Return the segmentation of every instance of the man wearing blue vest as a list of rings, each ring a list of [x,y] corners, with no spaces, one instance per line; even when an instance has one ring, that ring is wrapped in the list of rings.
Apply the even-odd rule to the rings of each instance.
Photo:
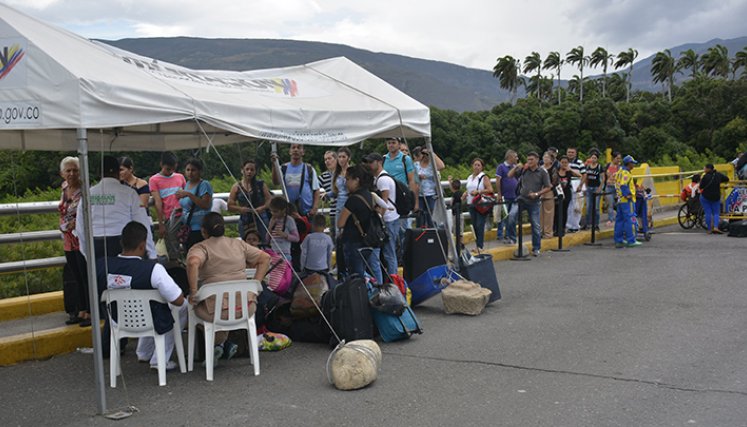
[[[310,164],[303,162],[304,150],[303,144],[291,144],[289,150],[290,158],[290,162],[283,164],[279,172],[275,160],[277,156],[274,152],[271,156],[272,160],[272,179],[274,185],[279,185],[282,179],[285,183],[286,194],[288,201],[296,206],[300,215],[310,217],[316,214],[318,209],[320,196],[320,190],[319,181],[315,170]]]
[[[166,301],[180,308],[180,323],[177,334],[186,326],[187,303],[180,288],[168,274],[163,266],[151,260],[144,260],[148,235],[146,227],[135,220],[126,225],[122,231],[121,238],[122,254],[97,259],[97,274],[99,295],[105,290],[128,289],[156,289]],[[174,321],[168,304],[151,302],[151,308],[155,329],[158,334],[165,334],[167,370],[172,370],[177,366],[175,362],[169,360],[174,348],[174,340],[173,335]],[[153,338],[140,338],[136,352],[139,361],[150,363],[151,368],[157,369],[157,356]],[[103,332],[104,338],[103,347],[108,349],[110,333],[107,315],[107,321]],[[113,318],[117,311],[112,307]]]

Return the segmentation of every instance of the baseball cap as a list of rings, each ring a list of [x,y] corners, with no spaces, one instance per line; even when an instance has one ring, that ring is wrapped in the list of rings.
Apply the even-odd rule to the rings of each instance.
[[[633,163],[634,164],[638,164],[638,162],[630,155],[628,155],[623,158],[623,164]]]
[[[364,161],[367,162],[379,161],[383,162],[384,160],[383,156],[381,154],[377,153],[370,153],[364,157]]]

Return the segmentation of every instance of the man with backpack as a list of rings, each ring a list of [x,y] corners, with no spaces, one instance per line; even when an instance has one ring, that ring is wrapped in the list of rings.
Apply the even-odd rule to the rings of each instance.
[[[273,185],[279,185],[283,180],[288,202],[296,207],[298,214],[307,218],[313,217],[317,212],[320,199],[320,190],[319,181],[316,171],[310,164],[303,162],[304,150],[303,144],[291,144],[289,150],[290,162],[284,163],[278,171],[277,153],[271,153]],[[302,240],[291,244],[291,252],[294,266],[300,266],[301,245]],[[304,226],[297,220],[297,225]],[[299,227],[299,232],[303,231]]]
[[[385,160],[379,153],[371,153],[363,159],[368,163],[371,173],[374,177],[374,184],[379,195],[387,203],[387,208],[383,215],[384,224],[388,234],[388,240],[382,248],[383,257],[386,264],[386,270],[389,275],[393,274],[397,274],[398,265],[396,248],[397,240],[400,230],[400,215],[396,208],[397,196],[398,198],[395,179],[385,171],[383,165]]]
[[[417,195],[419,191],[415,176],[415,170],[412,158],[401,151],[401,140],[398,138],[387,138],[386,143],[388,152],[384,157],[382,168],[397,184],[397,192],[400,197],[396,207],[400,216],[398,236],[399,250],[398,254],[401,258],[402,245],[409,214],[419,210],[419,205]]]

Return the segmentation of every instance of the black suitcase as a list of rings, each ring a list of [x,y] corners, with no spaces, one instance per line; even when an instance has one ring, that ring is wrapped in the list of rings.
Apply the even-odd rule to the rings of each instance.
[[[322,309],[340,339],[348,342],[360,339],[373,339],[373,323],[370,312],[367,286],[364,279],[356,274],[350,276],[342,283],[325,293],[322,298]],[[335,346],[334,337],[329,342]]]
[[[729,223],[728,228],[728,236],[733,237],[747,237],[747,220],[738,221]]]
[[[501,299],[501,295],[493,261],[492,255],[486,254],[481,254],[474,256],[478,260],[471,264],[465,265],[461,263],[459,273],[467,279],[476,283],[482,287],[491,290],[492,293],[488,303]]]
[[[446,264],[445,254],[448,253],[448,242],[445,230],[439,228],[437,233],[437,229],[407,229],[405,233],[403,257],[403,277],[408,283],[421,275],[430,268],[433,267]]]

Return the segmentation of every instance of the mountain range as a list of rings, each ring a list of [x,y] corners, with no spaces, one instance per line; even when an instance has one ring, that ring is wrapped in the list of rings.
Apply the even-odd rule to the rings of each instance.
[[[302,64],[332,57],[344,56],[426,105],[458,111],[473,111],[488,110],[500,103],[510,100],[510,94],[499,87],[498,81],[492,76],[492,71],[470,68],[446,62],[414,58],[395,54],[375,52],[340,44],[304,41],[257,39],[212,39],[176,37],[172,38],[134,38],[102,42],[145,56],[195,69],[222,69],[239,71],[290,66]],[[747,45],[747,37],[726,40],[716,39],[703,43],[684,44],[670,49],[673,56],[678,57],[681,51],[691,48],[700,54],[719,43],[727,47],[731,55]],[[662,89],[661,85],[654,86],[650,74],[652,55],[634,63],[633,89],[656,91]]]

